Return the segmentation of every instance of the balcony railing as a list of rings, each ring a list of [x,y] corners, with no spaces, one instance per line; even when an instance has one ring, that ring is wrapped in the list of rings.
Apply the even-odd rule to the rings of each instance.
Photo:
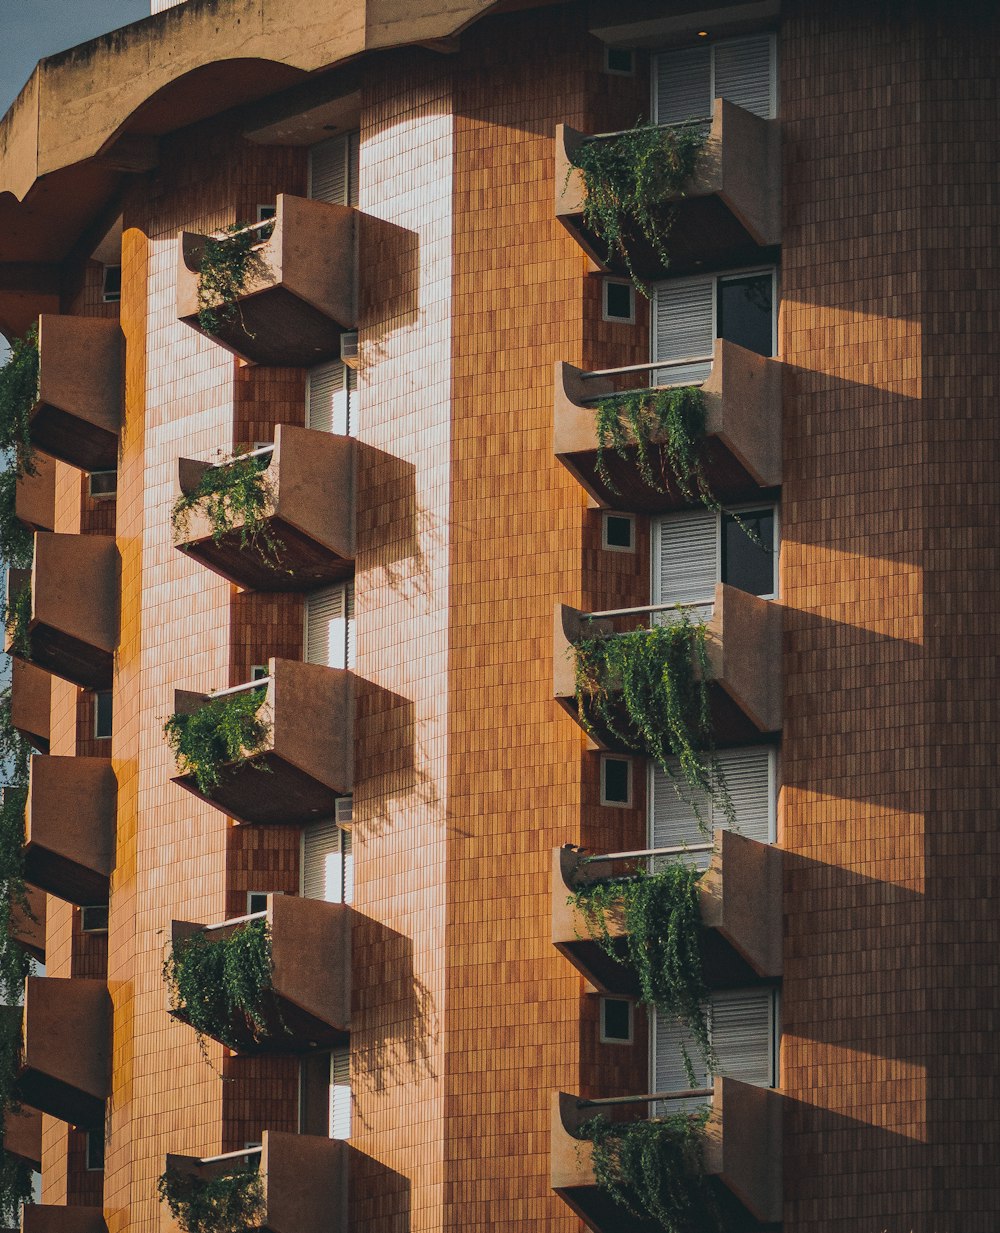
[[[117,780],[109,758],[50,756],[34,756],[30,761],[24,861],[25,877],[30,883],[59,898],[81,906],[107,903],[114,855],[117,796]]]
[[[755,1219],[766,1224],[782,1220],[782,1095],[774,1090],[720,1076],[710,1089],[652,1093],[606,1100],[584,1100],[561,1091],[553,1096],[551,1132],[551,1185],[587,1225],[599,1233],[617,1233],[622,1228],[623,1212],[597,1185],[594,1173],[592,1144],[580,1136],[580,1127],[607,1106],[645,1104],[649,1107],[660,1100],[701,1098],[711,1101],[711,1111],[705,1132],[702,1160],[703,1175],[723,1188],[715,1191],[720,1199],[739,1205]]]
[[[17,1088],[21,1100],[38,1110],[79,1127],[91,1128],[103,1125],[104,1107],[109,1090],[109,1070],[111,1035],[111,1002],[105,981],[77,978],[27,977],[25,990],[23,1059]]]
[[[704,978],[708,984],[740,984],[747,976],[776,979],[783,971],[782,902],[782,850],[719,827],[710,843],[588,856],[570,845],[554,850],[552,882],[552,934],[554,946],[602,993],[612,996],[635,996],[639,990],[634,973],[622,962],[617,962],[591,933],[585,918],[569,901],[573,891],[604,878],[625,875],[660,858],[685,860],[711,852],[711,860],[699,882],[699,902],[702,925],[724,945],[706,945]],[[604,920],[611,940],[625,937],[621,918],[612,912]]]
[[[217,296],[199,305],[199,274],[210,237],[182,231],[178,248],[177,314],[180,319],[246,360],[265,365],[310,366],[338,356],[340,333],[357,328],[358,217],[355,208],[278,194],[275,218],[257,226],[262,240],[253,248],[245,290],[237,296],[230,312]],[[206,307],[215,312],[216,323],[210,331],[199,323],[199,308]]]
[[[349,906],[293,896],[268,894],[266,911],[204,927],[179,920],[172,923],[172,937],[176,956],[186,940],[199,933],[207,942],[220,942],[254,921],[266,922],[271,964],[270,988],[263,992],[254,1016],[263,1019],[263,1032],[240,1013],[225,1025],[225,1035],[241,1054],[284,1053],[339,1046],[347,1042],[350,1023],[352,910]],[[191,1022],[183,1005],[171,1011],[181,1022]]]
[[[12,659],[11,664],[11,720],[14,727],[41,753],[47,753],[50,741],[51,690],[52,683],[50,674],[42,668],[24,660]]]
[[[52,531],[54,527],[55,495],[55,461],[41,453],[35,453],[33,459],[34,474],[25,473],[18,477],[15,488],[15,515],[31,531]]]
[[[601,451],[594,404],[616,393],[620,378],[648,376],[657,389],[670,388],[671,371],[698,363],[711,363],[711,371],[703,382],[682,382],[682,386],[700,385],[705,407],[704,476],[715,498],[732,501],[782,483],[781,403],[782,365],[720,338],[712,355],[586,373],[566,363],[556,363],[553,432],[554,454],[600,506],[661,513],[690,503],[668,476],[662,492],[646,484],[633,458],[623,457],[609,445]],[[648,443],[654,452],[666,441],[663,433],[654,430]]]
[[[45,960],[47,905],[47,896],[43,890],[28,883],[25,887],[25,903],[16,902],[12,905],[10,923],[10,935],[15,942],[42,964]]]
[[[201,505],[195,505],[175,536],[175,546],[210,569],[238,585],[254,590],[304,591],[335,582],[354,572],[357,442],[351,437],[279,424],[275,431],[274,446],[252,452],[268,466],[260,472],[261,493],[266,506],[254,527],[248,529],[245,517],[237,515],[220,535]],[[181,457],[178,467],[178,495],[194,494],[212,466],[245,465],[242,455],[218,465]]]
[[[263,744],[238,763],[223,767],[218,785],[210,790],[200,789],[194,773],[183,773],[173,781],[240,822],[300,824],[333,815],[336,798],[353,790],[355,679],[353,672],[307,663],[272,658],[268,677],[211,695],[175,690],[175,714],[189,716],[212,701],[240,691],[264,690],[258,713],[267,731]]]
[[[721,98],[715,100],[706,140],[694,174],[676,194],[665,197],[665,203],[675,205],[674,223],[665,242],[671,266],[691,267],[697,261],[707,266],[751,256],[755,248],[781,243],[781,174],[779,122],[763,119]],[[582,173],[573,166],[572,157],[582,143],[593,140],[612,140],[624,133],[599,134],[591,137],[563,125],[556,126],[555,215],[594,261],[606,267],[608,252],[603,240],[584,225],[586,191]],[[638,244],[633,255],[633,265],[641,277],[658,277],[664,267],[649,245]]]
[[[113,470],[117,466],[118,441],[123,409],[123,362],[124,340],[118,323],[110,320],[43,314],[39,320],[39,396],[31,415],[31,444],[53,457],[88,471]]]
[[[264,1130],[262,1147],[203,1158],[173,1154],[166,1156],[166,1174],[178,1173],[207,1182],[228,1176],[258,1162],[260,1182],[260,1210],[253,1226],[272,1233],[326,1233],[347,1228],[347,1203],[349,1163],[352,1150],[345,1141],[310,1135],[300,1135]]]

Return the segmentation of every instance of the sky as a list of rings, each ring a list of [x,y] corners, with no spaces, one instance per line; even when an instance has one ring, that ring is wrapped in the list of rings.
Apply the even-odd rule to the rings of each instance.
[[[4,114],[30,75],[38,60],[149,15],[149,0],[0,0],[0,115]]]

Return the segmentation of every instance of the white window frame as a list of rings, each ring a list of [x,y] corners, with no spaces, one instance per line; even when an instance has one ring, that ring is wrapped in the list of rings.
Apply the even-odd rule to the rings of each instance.
[[[767,35],[769,39],[769,63],[770,105],[772,118],[778,118],[779,111],[777,49],[777,34],[773,31],[749,31],[737,36],[709,41],[710,56],[709,69],[709,95],[710,107],[714,109],[714,103],[717,97],[716,89],[715,48],[722,44],[744,41],[745,39]],[[656,116],[656,102],[657,78],[656,57],[661,54],[667,55],[705,45],[704,39],[682,46],[661,48],[651,54],[649,117]],[[706,119],[712,119],[710,114]]]
[[[277,208],[276,204],[258,204],[256,207],[256,222],[261,223],[276,218],[277,212]]]
[[[772,278],[772,333],[771,358],[780,359],[778,351],[779,339],[778,321],[780,309],[780,285],[776,264],[764,264],[741,268],[731,269],[674,279],[662,279],[651,286],[650,310],[649,357],[651,364],[655,364],[654,356],[657,322],[656,292],[659,287],[668,285],[678,287],[704,282],[710,278],[713,284],[712,305],[712,351],[719,339],[718,330],[718,282],[757,274],[770,273]],[[651,375],[655,378],[655,368]]]
[[[625,809],[634,808],[634,767],[632,758],[615,754],[606,754],[602,753],[600,757],[600,766],[599,770],[600,782],[600,803],[602,807]],[[609,761],[626,763],[627,770],[627,801],[607,800],[605,790],[605,769]]]
[[[636,300],[635,289],[632,283],[628,280],[605,276],[602,280],[602,321],[613,324],[626,325],[634,325],[636,321]],[[627,317],[610,314],[608,304],[608,288],[612,285],[626,287],[629,293],[630,312]]]
[[[716,560],[718,565],[716,583],[722,582],[722,539],[721,534],[723,514],[766,509],[772,509],[774,517],[773,562],[772,570],[773,586],[772,592],[757,597],[770,601],[780,599],[780,569],[781,537],[780,502],[774,499],[767,499],[755,502],[746,502],[723,506],[722,510],[716,513]],[[661,589],[660,566],[657,537],[654,518],[650,528],[650,597],[659,594]],[[714,601],[705,600],[706,606]]]
[[[96,690],[93,696],[93,718],[94,740],[110,740],[113,736],[113,695],[111,690]],[[98,722],[100,702],[100,697],[104,694],[108,694],[112,695],[111,699],[112,711],[111,730],[106,733],[100,733]]]
[[[88,473],[88,495],[90,499],[97,501],[106,501],[115,500],[117,496],[117,469],[112,468],[94,471]],[[115,475],[116,481],[114,490],[109,492],[95,492],[93,482],[95,475],[107,475],[110,474]]]
[[[631,999],[620,997],[608,997],[601,994],[599,1004],[599,1042],[604,1045],[621,1046],[630,1046],[634,1044],[635,1034],[635,1005]],[[616,1037],[610,1037],[605,1034],[605,1006],[608,1001],[622,1002],[628,1006],[628,1038]]]
[[[610,75],[629,77],[634,77],[636,72],[636,53],[634,48],[613,47],[605,44],[603,50],[603,72]],[[610,56],[611,52],[626,53],[630,56],[631,67],[627,70],[610,67]]]
[[[83,905],[80,909],[80,926],[81,932],[91,934],[108,934],[108,923],[98,927],[89,926],[86,922],[87,918],[85,914],[95,909],[100,909],[106,912],[108,911],[108,906],[103,904],[94,904],[90,905]]]
[[[246,911],[248,916],[257,912],[266,910],[266,906],[262,909],[255,909],[252,905],[252,899],[256,897],[266,897],[268,895],[275,895],[282,894],[285,892],[270,890],[255,890],[246,891]]]
[[[637,543],[636,526],[636,518],[634,514],[624,513],[616,511],[602,511],[601,517],[602,537],[602,549],[606,551],[635,555]],[[630,545],[626,546],[610,543],[608,539],[608,522],[610,518],[620,519],[629,523],[631,527],[630,537],[631,541]]]

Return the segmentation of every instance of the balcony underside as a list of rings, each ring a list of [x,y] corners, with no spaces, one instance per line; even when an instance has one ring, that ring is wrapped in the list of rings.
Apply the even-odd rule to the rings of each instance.
[[[230,1040],[236,1041],[235,1051],[241,1055],[254,1056],[273,1054],[279,1055],[346,1046],[351,1038],[348,1031],[334,1027],[278,995],[272,993],[264,997],[262,1019],[264,1030],[257,1033],[245,1015],[236,1015],[227,1026]],[[190,1025],[190,1020],[183,1010],[175,1010],[170,1013],[179,1022]]]
[[[229,532],[216,542],[210,533],[197,539],[187,539],[179,546],[185,554],[238,586],[257,591],[299,592],[338,582],[354,575],[354,560],[336,556],[310,536],[277,516],[268,520],[266,534],[281,547],[273,553],[261,543],[241,546],[239,529]]]
[[[23,473],[16,482],[15,510],[18,520],[31,531],[52,531],[54,527],[55,489],[55,461],[43,454],[36,453],[33,460],[34,474]]]
[[[11,659],[11,717],[13,725],[30,743],[36,750],[44,754],[48,752],[50,740],[51,676],[47,671],[27,661]]]
[[[10,933],[14,941],[41,963],[45,963],[47,900],[45,892],[40,888],[29,883],[25,887],[25,900],[23,904],[15,903],[11,910]]]
[[[37,403],[32,413],[31,436],[33,444],[53,457],[87,471],[114,470],[117,464],[118,452],[118,435],[97,425],[86,423],[76,416],[59,408],[46,403]]]
[[[113,652],[96,646],[63,630],[33,620],[29,626],[30,661],[45,671],[86,689],[99,690],[110,688],[113,680]]]
[[[5,1115],[3,1131],[3,1151],[38,1172],[41,1168],[42,1114],[37,1110],[24,1105],[20,1110],[8,1110]]]
[[[28,977],[26,984],[22,1067],[17,1083],[17,1093],[21,1102],[63,1121],[86,1129],[103,1125],[105,1102],[108,1092],[108,1070],[111,1027],[111,1003],[105,981],[80,978]]]
[[[222,782],[209,794],[202,793],[191,775],[176,776],[173,782],[240,822],[256,824],[286,824],[299,826],[334,814],[336,798],[349,789],[330,786],[274,753],[260,754],[241,766],[224,771]]]
[[[218,343],[239,356],[260,365],[308,367],[339,357],[341,334],[352,326],[335,322],[285,288],[277,285],[240,299],[240,311],[232,320],[221,323],[212,336]]]

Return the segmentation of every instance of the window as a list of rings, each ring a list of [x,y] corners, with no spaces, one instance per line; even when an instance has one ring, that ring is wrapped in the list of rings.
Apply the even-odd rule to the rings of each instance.
[[[633,1003],[626,999],[610,998],[602,996],[600,1000],[600,1044],[632,1044],[634,1036],[633,1029]]]
[[[329,1137],[336,1139],[349,1139],[351,1134],[351,1108],[350,1057],[349,1048],[345,1047],[332,1050],[330,1056]]]
[[[256,212],[256,220],[258,223],[270,220],[276,217],[277,209],[275,204],[258,204]]]
[[[714,98],[721,97],[763,118],[773,118],[776,113],[776,49],[774,36],[769,33],[659,53],[653,59],[652,79],[653,83],[652,116],[655,124],[674,124],[711,117]]]
[[[117,492],[117,470],[112,470],[91,472],[88,476],[88,495],[95,500],[104,500],[115,499]]]
[[[723,511],[698,510],[662,516],[652,521],[652,577],[651,602],[655,604],[688,604],[694,606],[693,616],[705,620],[712,614],[716,582],[720,581],[763,598],[773,598],[777,595],[779,541],[777,512],[775,506],[757,506]],[[670,614],[665,612],[660,618],[670,620]]]
[[[116,303],[121,301],[121,265],[105,265],[103,269],[102,288],[102,300],[106,303]]]
[[[601,805],[609,805],[630,807],[632,803],[631,778],[632,764],[630,759],[605,755],[601,755]]]
[[[308,196],[313,199],[340,205],[358,206],[360,133],[354,132],[339,136],[311,147],[309,153]]]
[[[354,667],[354,582],[347,582],[312,593],[307,597],[305,607],[305,661],[341,669]]]
[[[717,1073],[762,1087],[774,1087],[777,1079],[777,992],[770,988],[713,991],[709,1000],[710,1039],[719,1064]],[[712,1080],[687,1029],[679,1021],[654,1013],[653,1047],[651,1062],[653,1090],[660,1092],[682,1091],[693,1087],[710,1087]],[[657,1115],[705,1105],[705,1098],[658,1102]],[[695,1083],[691,1084],[684,1062],[685,1048],[695,1073]]]
[[[107,905],[94,905],[81,907],[81,931],[89,933],[104,933],[108,932],[109,916],[109,909]]]
[[[306,426],[310,429],[346,435],[354,435],[357,404],[357,374],[339,360],[312,368],[307,375],[306,412]]]
[[[300,893],[304,897],[335,903],[351,903],[353,899],[353,863],[350,821],[352,797],[338,798],[334,818],[304,826],[302,834]]]
[[[250,674],[251,681],[263,680],[269,676],[269,666],[266,664],[251,665]]]
[[[247,914],[252,915],[266,912],[267,908],[267,900],[268,892],[260,891],[251,891],[247,893]]]
[[[113,731],[113,698],[112,691],[107,690],[94,693],[94,734],[96,739],[106,739],[111,738]]]
[[[657,371],[653,378],[655,384],[698,384],[709,376],[716,338],[723,338],[764,356],[773,356],[776,350],[777,299],[775,269],[769,269],[678,279],[658,284],[653,289],[651,317],[651,361],[670,361],[672,366]]]
[[[351,1132],[350,1052],[348,1047],[340,1047],[326,1053],[313,1053],[302,1057],[299,1064],[299,1132],[303,1134],[322,1135],[338,1139],[349,1139]]]
[[[633,284],[611,279],[604,279],[602,284],[603,292],[603,321],[634,324],[635,320],[635,290]]]
[[[86,1138],[86,1170],[91,1171],[103,1170],[105,1166],[105,1146],[104,1129],[100,1128],[87,1131]]]
[[[633,515],[602,513],[602,546],[605,550],[632,553],[635,548],[635,520]]]
[[[605,46],[604,51],[604,71],[610,74],[632,76],[635,70],[634,50],[627,48],[616,48]]]

